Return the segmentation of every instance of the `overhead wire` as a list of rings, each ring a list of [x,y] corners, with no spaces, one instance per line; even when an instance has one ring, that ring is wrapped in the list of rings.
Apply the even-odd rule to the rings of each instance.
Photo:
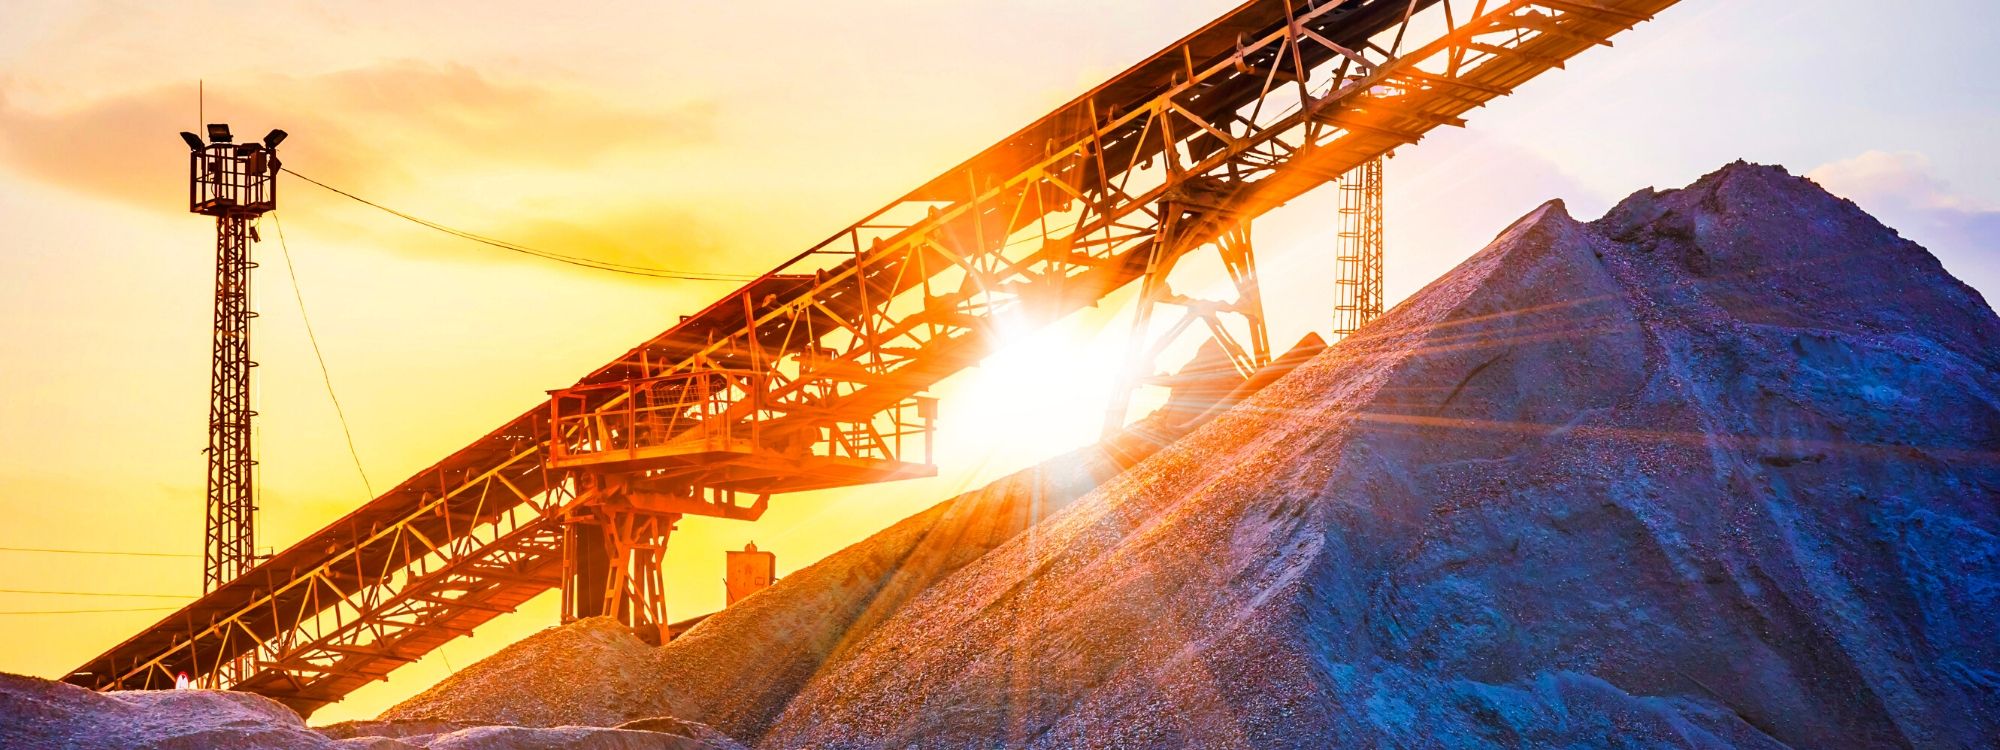
[[[113,592],[88,592],[44,590],[0,589],[0,593],[32,595],[108,597],[125,598],[151,598],[192,599],[197,597],[192,595],[178,594],[157,594]]]
[[[287,167],[279,167],[282,171],[316,186],[405,220],[455,237],[509,251],[585,268],[629,275],[697,281],[716,281],[739,282],[755,280],[757,276],[751,275],[701,272],[656,268],[618,263],[553,252],[478,234],[421,218],[362,197],[307,176]]]
[[[170,611],[181,609],[177,607],[146,607],[144,608],[119,608],[97,609],[61,610],[22,610],[0,611],[0,615],[54,615],[77,614],[114,613]]]
[[[150,557],[173,557],[177,558],[202,556],[194,553],[172,553],[133,551],[109,550],[89,550],[46,548],[18,547],[0,547],[0,552],[42,553],[92,555]]]
[[[367,499],[373,500],[375,495],[358,453],[351,429],[330,377],[330,372],[313,328],[291,256],[281,220],[274,211],[272,218],[280,240],[281,251],[309,341],[319,367],[326,390],[335,411],[354,465],[367,493]]]

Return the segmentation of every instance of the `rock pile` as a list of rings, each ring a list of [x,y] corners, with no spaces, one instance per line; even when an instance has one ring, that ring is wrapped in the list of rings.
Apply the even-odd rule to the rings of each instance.
[[[2000,735],[2000,319],[1928,254],[1847,203],[1775,168],[1735,163],[1682,190],[1637,193],[1597,222],[1579,223],[1554,202],[1521,219],[1485,249],[1372,326],[1037,527],[927,589],[810,681],[756,746],[765,748],[962,747],[1976,747]]]
[[[451,721],[530,726],[614,726],[628,721],[669,713],[639,710],[657,678],[652,663],[654,648],[641,641],[629,628],[608,617],[596,617],[541,631],[504,649],[500,658],[490,657],[437,683],[403,704],[425,706],[422,712],[393,709],[379,717],[387,721]]]
[[[243,693],[204,691],[138,691],[103,694],[60,682],[0,673],[0,748],[126,748],[164,746],[210,748],[214,750],[373,748],[367,741],[340,742],[312,732],[291,709],[260,696]]]
[[[1198,388],[1121,439],[1065,456],[937,506],[788,577],[655,650],[609,621],[576,622],[512,646],[373,721],[309,732],[289,711],[254,696],[208,693],[95,695],[67,685],[0,677],[0,746],[407,747],[616,747],[903,748],[1986,747],[2000,730],[2000,318],[1929,255],[1846,202],[1776,168],[1735,163],[1679,191],[1641,191],[1595,222],[1578,222],[1554,202],[1517,221],[1485,249],[1371,326],[1264,388]]]
[[[467,721],[543,726],[570,724],[608,726],[648,716],[674,716],[701,722],[740,738],[760,736],[796,692],[861,638],[933,584],[1022,533],[1092,489],[1324,349],[1317,336],[1308,336],[1271,367],[1246,383],[1217,349],[1205,351],[1179,373],[1170,404],[1109,440],[1055,458],[939,504],[778,581],[773,587],[710,617],[656,651],[613,622],[583,621],[548,631],[502,651],[382,714],[381,719],[404,721]]]
[[[307,728],[297,713],[279,703],[254,694],[203,690],[132,691],[103,694],[60,682],[0,673],[0,748],[64,748],[68,750],[127,750],[131,748],[184,748],[206,750],[652,750],[744,750],[742,745],[707,727],[671,719],[645,720],[614,728],[575,726],[540,728],[432,722],[354,722],[318,730]]]

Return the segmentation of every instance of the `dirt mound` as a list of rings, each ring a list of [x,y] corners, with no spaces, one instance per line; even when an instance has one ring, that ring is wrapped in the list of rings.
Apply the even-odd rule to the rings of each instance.
[[[537,726],[578,725],[610,726],[645,717],[670,716],[702,722],[738,738],[758,738],[793,696],[833,658],[934,583],[1004,543],[1235,402],[1324,349],[1317,337],[1308,336],[1272,367],[1247,383],[1230,368],[1219,350],[1205,351],[1178,374],[1169,406],[1102,443],[1066,454],[943,502],[782,579],[768,589],[710,617],[685,634],[654,650],[611,621],[584,621],[551,630],[507,648],[381,715],[381,719],[488,722]]]
[[[2000,735],[2000,439],[2000,319],[1930,256],[1849,204],[1777,169],[1736,163],[1680,191],[1641,192],[1589,225],[1549,203],[1374,325],[1035,528],[921,592],[818,672],[758,745],[767,748],[953,747],[1978,746]]]
[[[568,725],[611,726],[648,717],[672,716],[712,723],[737,737],[755,737],[863,618],[877,619],[869,612],[892,609],[901,590],[922,588],[926,579],[957,568],[1097,484],[1091,468],[1095,450],[1067,455],[940,504],[779,580],[770,588],[712,616],[687,633],[657,649],[645,645],[625,627],[602,617],[549,629],[474,664],[379,716],[386,721],[451,721],[549,726]]]
[[[312,728],[316,732],[335,740],[362,738],[412,738],[420,740],[457,731],[491,725],[485,723],[421,721],[363,721],[348,721]]]
[[[742,745],[724,739],[725,744],[713,744],[674,734],[626,729],[570,726],[547,728],[535,728],[497,725],[466,729],[432,739],[423,747],[427,750],[740,750]]]
[[[198,747],[219,750],[314,750],[371,747],[372,741],[337,742],[307,729],[296,712],[269,699],[252,694],[215,691],[143,691],[99,693],[68,684],[31,677],[0,673],[0,748],[69,748]]]
[[[577,725],[607,727],[658,713],[631,713],[651,690],[653,649],[613,618],[597,617],[547,629],[503,649],[504,658],[491,657],[453,675],[381,715],[383,721],[445,721],[532,726]]]
[[[295,711],[262,696],[238,692],[201,690],[98,693],[65,683],[0,673],[0,748],[69,748],[75,750],[123,750],[129,748],[199,748],[203,750],[538,750],[741,750],[743,746],[705,726],[668,719],[636,722],[617,728],[581,727],[538,728],[442,722],[349,722],[320,730],[308,729]]]
[[[704,724],[668,717],[655,717],[637,720],[618,725],[616,729],[643,731],[676,735],[705,742],[718,748],[741,747],[733,739]]]

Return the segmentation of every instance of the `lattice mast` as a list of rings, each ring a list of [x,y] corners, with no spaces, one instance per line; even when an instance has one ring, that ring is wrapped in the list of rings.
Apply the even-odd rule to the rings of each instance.
[[[1339,339],[1355,333],[1383,312],[1383,178],[1384,158],[1378,156],[1345,174],[1340,183],[1340,195],[1336,293],[1333,333]]]
[[[207,447],[206,516],[203,591],[214,591],[254,566],[255,462],[252,449],[252,361],[250,349],[251,320],[258,315],[251,309],[250,292],[251,272],[257,265],[251,258],[251,244],[257,239],[253,221],[275,207],[276,145],[286,137],[283,130],[274,130],[260,143],[235,144],[227,124],[208,124],[206,142],[191,132],[180,133],[190,149],[190,211],[216,219],[215,296]]]

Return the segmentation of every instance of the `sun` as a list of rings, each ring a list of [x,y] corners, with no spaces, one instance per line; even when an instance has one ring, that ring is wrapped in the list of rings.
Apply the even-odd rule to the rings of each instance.
[[[941,402],[938,427],[939,461],[971,461],[1003,473],[1098,440],[1113,390],[1123,371],[1127,352],[1123,326],[1106,326],[1103,321],[1079,315],[1039,329],[1022,328],[1004,331],[1001,342],[974,368],[940,388]]]

